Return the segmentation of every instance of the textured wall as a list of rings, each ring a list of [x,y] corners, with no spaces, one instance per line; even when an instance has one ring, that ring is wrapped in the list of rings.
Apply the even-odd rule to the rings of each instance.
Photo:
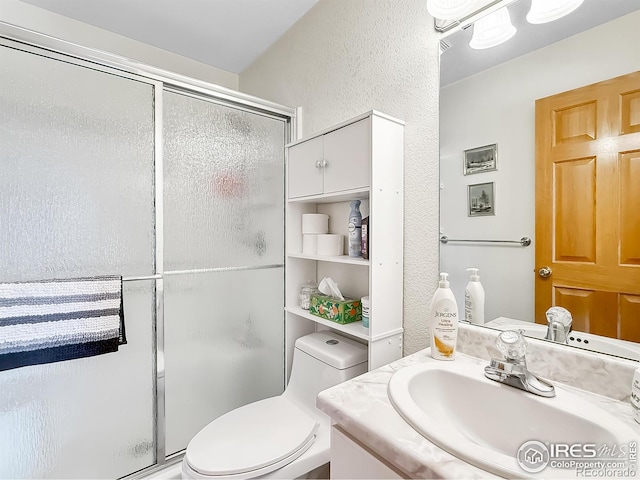
[[[427,346],[428,334],[426,311],[436,284],[438,265],[438,38],[426,9],[426,0],[322,0],[251,66],[240,75],[240,91],[290,106],[302,106],[304,133],[308,135],[372,109],[392,115],[405,121],[405,222],[404,305],[405,355]]]

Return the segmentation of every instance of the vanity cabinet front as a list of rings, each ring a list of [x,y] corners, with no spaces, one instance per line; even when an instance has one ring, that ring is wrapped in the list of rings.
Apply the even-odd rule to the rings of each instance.
[[[296,198],[345,191],[370,186],[371,132],[371,118],[366,118],[321,135],[291,146],[288,151],[288,198]]]
[[[334,425],[331,432],[330,476],[332,480],[378,479],[399,480],[409,477],[350,436],[339,427]]]

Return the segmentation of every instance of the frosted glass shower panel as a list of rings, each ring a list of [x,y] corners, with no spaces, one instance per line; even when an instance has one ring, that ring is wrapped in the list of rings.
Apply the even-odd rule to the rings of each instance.
[[[111,274],[150,274],[153,270],[154,215],[153,166],[154,141],[153,90],[151,85],[45,57],[4,47],[0,47],[0,232],[0,279],[4,281],[29,280]]]
[[[284,245],[284,168],[285,122],[172,92],[164,92],[164,114],[165,227],[165,269],[169,271],[230,266],[283,264]]]
[[[153,464],[155,455],[154,432],[154,369],[152,313],[154,285],[152,281],[125,283],[123,294],[128,344],[120,346],[119,351],[94,357],[49,364],[24,367],[0,372],[0,478],[22,479],[45,478],[118,478]]]
[[[284,370],[283,267],[248,271],[171,275],[165,279],[165,345],[167,454],[182,450],[199,430],[217,417],[237,407],[261,399],[280,394],[284,387]]]

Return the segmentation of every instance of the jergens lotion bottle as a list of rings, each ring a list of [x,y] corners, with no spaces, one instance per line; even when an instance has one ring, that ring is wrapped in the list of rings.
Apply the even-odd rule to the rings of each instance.
[[[439,286],[433,296],[430,309],[431,333],[431,354],[434,359],[443,360],[454,360],[455,356],[456,345],[458,329],[458,312],[456,300],[452,292],[449,287],[448,274],[443,272],[440,276]]]

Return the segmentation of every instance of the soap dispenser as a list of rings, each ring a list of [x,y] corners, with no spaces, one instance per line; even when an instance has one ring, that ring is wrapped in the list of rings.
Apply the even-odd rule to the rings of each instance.
[[[467,271],[471,272],[470,279],[465,290],[465,320],[470,323],[481,325],[484,325],[484,313],[485,293],[478,274],[479,270],[478,268],[468,268]]]
[[[448,277],[447,273],[441,272],[440,277],[439,285],[431,301],[430,313],[431,329],[431,355],[434,359],[443,360],[454,360],[457,340],[458,324],[458,310],[456,301],[452,291],[449,287]]]

